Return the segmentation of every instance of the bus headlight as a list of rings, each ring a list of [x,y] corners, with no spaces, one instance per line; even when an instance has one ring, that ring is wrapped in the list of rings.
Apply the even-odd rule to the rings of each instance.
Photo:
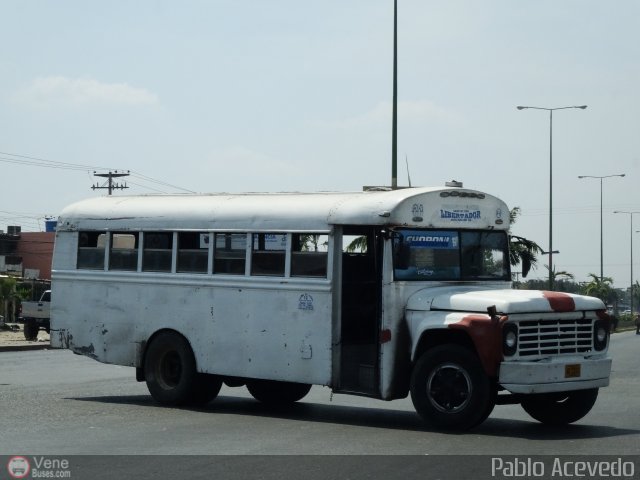
[[[503,328],[503,354],[506,356],[510,356],[514,355],[517,351],[518,345],[518,326],[514,323],[506,323]]]
[[[600,351],[604,350],[606,347],[609,334],[608,329],[608,323],[601,320],[597,320],[594,324],[594,346],[595,350]]]

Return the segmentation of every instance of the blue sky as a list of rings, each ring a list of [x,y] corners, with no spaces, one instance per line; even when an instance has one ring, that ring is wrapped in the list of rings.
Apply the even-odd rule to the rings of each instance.
[[[131,169],[127,193],[358,190],[363,186],[390,182],[392,29],[392,0],[311,1],[271,0],[150,1],[0,1],[0,177],[0,230],[17,223],[25,230],[39,230],[45,215],[55,216],[68,202],[105,193],[91,190],[93,169]],[[440,185],[451,179],[463,181],[465,186],[493,193],[523,210],[513,232],[548,245],[549,123],[548,112],[516,109],[516,105],[555,107],[587,104],[587,110],[565,110],[554,113],[554,242],[556,269],[573,272],[579,282],[600,271],[600,181],[576,176],[626,173],[625,177],[604,180],[605,273],[621,288],[629,285],[630,215],[613,214],[613,210],[640,211],[640,32],[640,3],[633,1],[470,1],[399,0],[399,178],[406,183],[405,155],[408,160],[413,185]],[[24,156],[77,165],[74,169],[26,165]],[[531,277],[546,277],[545,259]],[[633,219],[640,231],[640,213]]]

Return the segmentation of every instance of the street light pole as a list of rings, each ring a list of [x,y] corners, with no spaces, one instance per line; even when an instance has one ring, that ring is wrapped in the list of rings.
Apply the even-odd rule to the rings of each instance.
[[[553,200],[553,168],[552,155],[553,151],[552,144],[552,135],[553,111],[565,109],[586,109],[588,105],[584,105],[580,106],[570,106],[550,108],[531,106],[517,106],[517,110],[531,109],[544,110],[549,112],[549,125],[550,131],[549,152],[549,249],[548,253],[549,257],[549,290],[553,290],[553,285],[554,281],[552,272],[553,266],[552,259],[553,251],[553,247],[552,243],[553,239],[553,216],[552,212]]]
[[[393,58],[393,78],[392,111],[392,165],[391,186],[392,190],[397,190],[397,0],[394,0],[394,27]]]
[[[600,280],[602,281],[604,276],[603,273],[603,179],[614,177],[624,177],[626,174],[616,174],[612,175],[600,176],[596,176],[582,175],[577,177],[580,179],[591,178],[600,180]]]
[[[633,215],[640,213],[640,211],[614,211],[613,214],[628,214],[630,218],[630,309],[633,316],[634,310],[633,287]]]

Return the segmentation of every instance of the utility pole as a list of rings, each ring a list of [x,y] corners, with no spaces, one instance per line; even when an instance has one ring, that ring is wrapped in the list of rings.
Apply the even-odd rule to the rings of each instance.
[[[98,184],[92,185],[92,190],[101,189],[108,189],[108,195],[112,195],[112,190],[117,189],[123,190],[124,189],[129,188],[126,183],[122,184],[114,183],[113,180],[114,178],[125,177],[130,175],[129,171],[119,173],[117,170],[113,172],[111,170],[107,173],[99,174],[94,171],[94,176],[99,177],[107,178],[108,182],[107,186],[101,186]]]
[[[393,58],[393,92],[392,129],[392,163],[391,188],[394,190],[398,188],[397,183],[397,0],[394,0],[394,35]]]

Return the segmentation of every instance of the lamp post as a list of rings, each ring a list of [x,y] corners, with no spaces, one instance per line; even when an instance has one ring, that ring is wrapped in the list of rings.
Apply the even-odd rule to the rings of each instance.
[[[552,133],[553,113],[555,110],[570,109],[586,109],[588,105],[584,105],[580,106],[570,106],[550,108],[533,106],[517,106],[517,110],[531,109],[544,110],[549,112],[549,183],[549,248],[548,252],[549,258],[549,266],[550,270],[549,275],[549,289],[553,290],[554,279],[551,270],[553,266],[552,262],[553,248],[552,242],[553,238],[552,232],[553,228],[552,215],[552,208],[553,202],[552,198],[553,194],[553,187],[552,140]]]
[[[630,218],[630,308],[632,315],[634,311],[633,288],[633,215],[640,213],[640,211],[614,211],[613,214],[628,214]]]
[[[586,175],[578,176],[579,179],[591,178],[600,180],[600,280],[602,281],[604,276],[603,273],[603,179],[607,178],[616,177],[624,177],[626,174],[613,174],[615,175],[599,176],[592,176]]]
[[[391,186],[392,190],[397,190],[397,0],[394,0],[394,33],[393,56],[393,78],[392,111],[392,165]]]

